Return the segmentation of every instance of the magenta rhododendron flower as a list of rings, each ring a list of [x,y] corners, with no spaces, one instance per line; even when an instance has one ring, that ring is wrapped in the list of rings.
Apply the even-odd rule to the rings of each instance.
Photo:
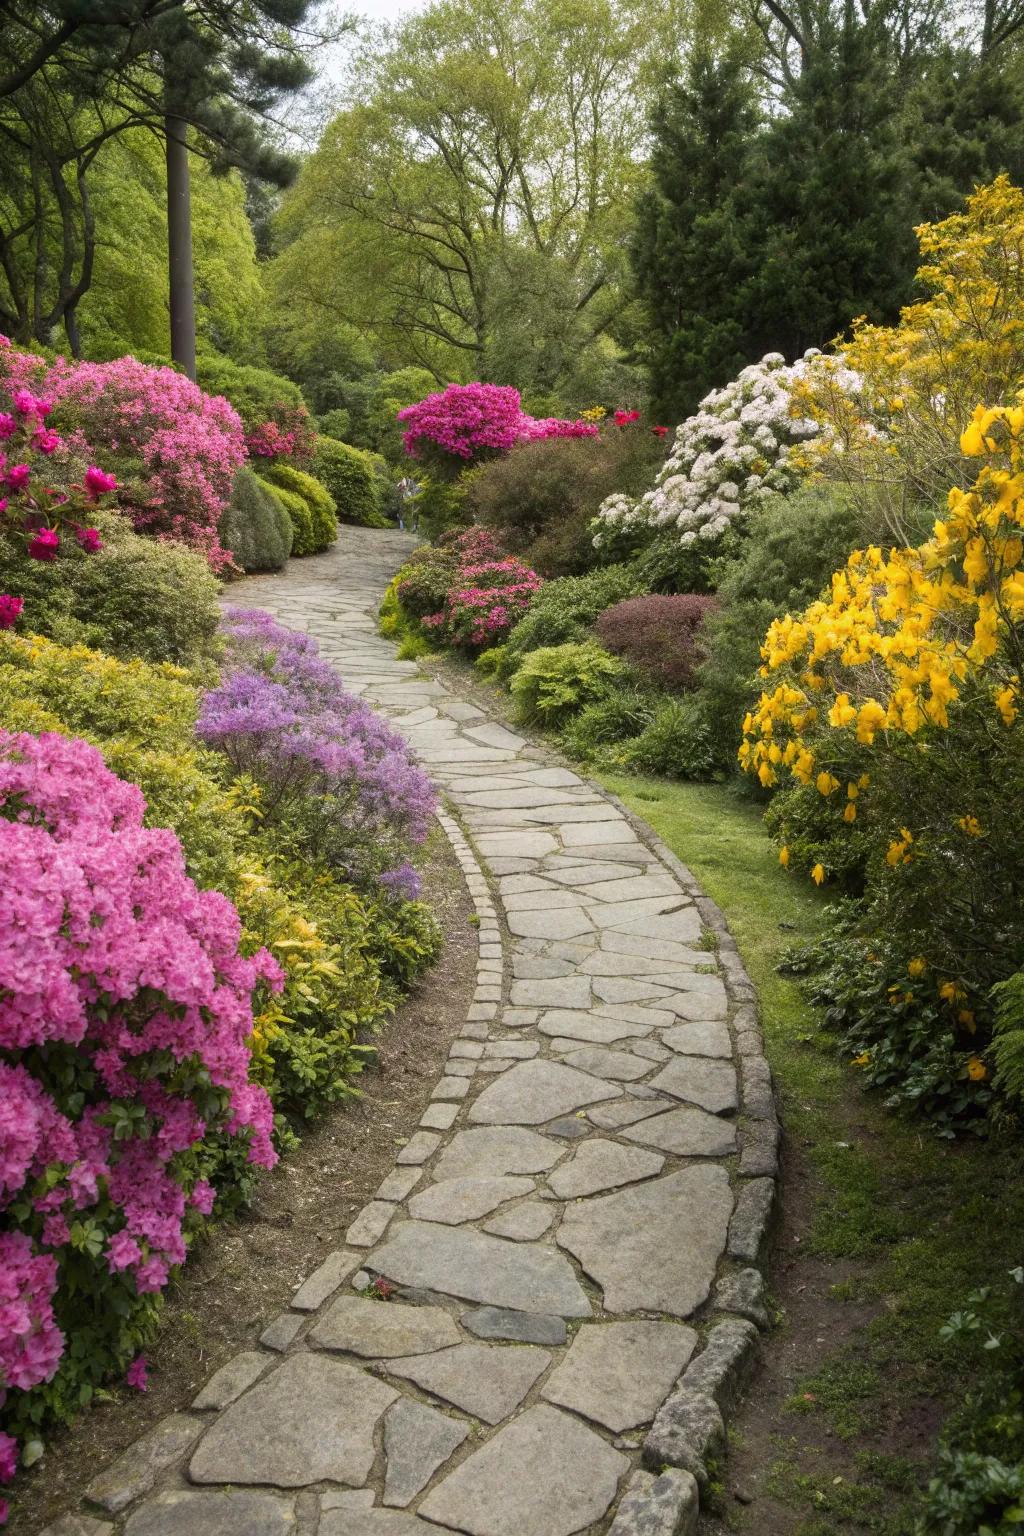
[[[58,531],[54,528],[42,528],[31,539],[28,546],[28,553],[31,558],[44,562],[54,561],[58,556],[60,542]]]
[[[31,475],[31,468],[26,462],[7,467],[5,478],[8,488],[13,491],[22,491],[27,485]]]
[[[22,387],[14,390],[11,397],[15,410],[21,415],[43,417],[51,412],[53,407],[52,401],[37,396],[28,388]]]
[[[520,394],[514,387],[477,383],[454,385],[398,412],[398,420],[406,424],[403,439],[406,452],[415,458],[437,456],[444,460],[467,463],[510,451],[519,442],[555,436],[599,436],[599,429],[590,423],[549,418],[538,420],[522,412]]]
[[[18,430],[18,422],[12,414],[8,413],[0,413],[0,441],[5,441],[14,435]]]
[[[53,454],[61,445],[62,441],[58,433],[50,429],[40,428],[33,434],[32,445],[37,451],[46,455]]]
[[[96,527],[78,528],[76,532],[78,542],[84,552],[91,553],[98,552],[102,547],[102,540]]]
[[[139,1355],[132,1361],[127,1370],[125,1376],[126,1383],[137,1390],[143,1392],[148,1391],[148,1365],[144,1356]]]
[[[24,606],[24,599],[6,594],[0,594],[0,630],[5,630],[13,628],[21,614]]]
[[[94,465],[88,465],[83,478],[84,487],[89,498],[94,501],[104,494],[111,492],[117,488],[117,481],[114,475],[106,472]]]

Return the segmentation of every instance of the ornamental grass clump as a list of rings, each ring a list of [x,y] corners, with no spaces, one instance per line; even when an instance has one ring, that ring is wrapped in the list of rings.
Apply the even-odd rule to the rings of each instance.
[[[834,961],[836,987],[845,1000],[832,1014],[846,1021],[858,1064],[892,1096],[934,1102],[943,1093],[973,1104],[989,1092],[993,985],[1014,975],[1024,951],[1021,885],[1024,868],[1024,825],[1016,812],[1024,792],[1024,397],[1014,407],[978,408],[959,445],[978,470],[969,490],[954,488],[929,540],[917,548],[857,550],[833,580],[829,596],[772,624],[762,647],[763,692],[745,721],[741,765],[766,788],[789,786],[770,809],[786,863],[806,867],[815,883],[836,882],[862,896],[856,963],[871,979],[872,1007],[850,979],[857,967]],[[924,1009],[938,1009],[944,1030],[921,1028]]]
[[[319,657],[317,644],[310,636],[286,629],[262,611],[229,609],[223,627],[226,657],[221,684],[204,695],[197,726],[199,739],[223,751],[237,773],[249,776],[262,786],[261,811],[265,821],[305,854],[324,858],[357,882],[372,881],[405,864],[408,847],[424,840],[436,802],[429,780],[416,765],[405,741],[365,704],[346,692],[334,669]]]
[[[128,1364],[172,1268],[183,1263],[189,1234],[214,1205],[215,1190],[201,1174],[213,1146],[235,1145],[243,1162],[273,1165],[271,1100],[249,1077],[254,991],[281,986],[281,972],[265,949],[247,958],[240,952],[239,914],[222,893],[199,890],[185,874],[181,847],[172,831],[144,827],[141,790],[110,773],[96,747],[59,735],[0,734],[0,853],[7,881],[0,932],[0,1269],[0,1397],[6,1427],[17,1435],[49,1411],[64,1415],[85,1402],[104,1377]],[[0,1448],[10,1453],[12,1440],[0,1434]]]

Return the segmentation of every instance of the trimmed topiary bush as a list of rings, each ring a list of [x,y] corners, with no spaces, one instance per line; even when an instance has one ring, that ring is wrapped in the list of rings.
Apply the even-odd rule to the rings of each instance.
[[[218,586],[204,557],[172,542],[163,543],[137,535],[123,515],[98,509],[92,517],[103,541],[100,550],[86,554],[72,538],[62,542],[62,557],[57,561],[26,560],[24,536],[11,529],[0,533],[0,591],[18,592],[25,600],[22,628],[67,644],[81,643],[102,649],[112,655],[193,666],[211,658],[217,652]]]
[[[275,490],[285,492],[284,503],[292,519],[295,530],[292,551],[294,555],[318,553],[329,547],[337,538],[336,504],[327,489],[314,477],[288,463],[274,462],[266,465],[260,478],[271,485]],[[292,496],[299,498],[308,510],[308,520],[300,514],[297,518]]]
[[[670,596],[650,595],[628,599],[613,606],[599,616],[595,625],[595,633],[603,645],[614,654],[623,657],[651,682],[672,692],[684,692],[694,687],[696,667],[706,654],[700,640],[704,622],[718,606],[714,598],[692,594]]]
[[[219,527],[220,542],[231,551],[236,565],[246,572],[273,571],[282,568],[291,553],[294,535],[292,521],[278,493],[247,467],[237,473],[230,503],[222,517]]]
[[[371,454],[325,435],[317,438],[313,461],[314,472],[334,499],[339,521],[360,526],[379,527],[388,525],[381,511],[378,479]]]

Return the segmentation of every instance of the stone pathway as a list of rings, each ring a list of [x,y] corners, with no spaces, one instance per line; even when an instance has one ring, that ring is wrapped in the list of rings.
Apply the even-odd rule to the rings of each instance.
[[[772,1204],[778,1130],[751,988],[720,915],[673,856],[603,792],[406,661],[376,634],[375,611],[386,581],[413,545],[404,534],[345,529],[335,551],[231,590],[232,601],[268,608],[289,625],[310,630],[346,681],[403,731],[449,802],[440,819],[466,877],[479,920],[478,990],[430,1105],[374,1199],[255,1344],[217,1372],[187,1411],[165,1419],[89,1485],[81,1510],[49,1528],[53,1536],[432,1536],[451,1531],[476,1536],[671,1536],[694,1530],[706,1455],[722,1450],[723,1419],[765,1320],[758,1260]]]

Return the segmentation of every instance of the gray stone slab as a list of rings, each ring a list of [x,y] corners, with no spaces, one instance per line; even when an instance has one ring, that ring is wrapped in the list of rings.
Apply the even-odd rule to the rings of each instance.
[[[423,1489],[437,1470],[469,1434],[469,1425],[414,1400],[403,1397],[389,1409],[384,1419],[384,1442],[386,1465],[383,1499],[386,1505],[405,1507]]]
[[[517,1059],[530,1059],[538,1054],[540,1048],[538,1043],[534,1041],[527,1041],[511,1038],[490,1041],[484,1048],[484,1058]]]
[[[430,1352],[458,1343],[459,1335],[455,1322],[443,1309],[431,1306],[418,1307],[360,1297],[345,1296],[337,1300],[311,1330],[310,1339],[317,1347],[354,1353],[365,1358],[394,1357]]]
[[[529,869],[531,865],[526,861],[543,858],[558,848],[557,839],[549,832],[520,831],[505,833],[482,833],[477,836],[477,845],[481,854],[488,862],[495,873],[512,872]],[[509,861],[499,867],[496,861],[503,859]],[[509,864],[515,862],[515,869],[509,869]]]
[[[562,1165],[549,1175],[549,1186],[560,1199],[575,1199],[645,1179],[659,1173],[664,1165],[664,1156],[637,1148],[631,1148],[600,1138],[593,1138],[583,1143],[571,1161]]]
[[[420,1287],[472,1301],[524,1311],[549,1312],[568,1317],[590,1317],[591,1305],[564,1256],[546,1246],[509,1242],[474,1230],[409,1221],[395,1227],[389,1241],[368,1258],[370,1268],[401,1284]]]
[[[397,1208],[394,1203],[374,1199],[367,1204],[348,1228],[346,1234],[346,1242],[355,1247],[369,1247],[378,1241],[386,1229]]]
[[[609,1044],[629,1038],[641,1038],[648,1034],[653,1026],[634,1023],[626,1020],[618,1021],[596,1016],[590,1011],[558,1009],[545,1011],[537,1025],[542,1034],[558,1038],[563,1037],[595,1044]]]
[[[692,1356],[698,1337],[692,1329],[680,1324],[641,1320],[637,1321],[586,1324],[578,1331],[567,1354],[542,1388],[542,1396],[618,1433],[651,1420]]]
[[[691,965],[706,965],[714,960],[709,952],[684,944],[643,934],[636,935],[622,934],[611,931],[602,934],[601,948],[607,952],[675,963],[681,967]]]
[[[595,1106],[586,1111],[587,1120],[602,1129],[616,1130],[654,1116],[672,1107],[673,1101],[655,1096],[649,1099],[642,1099],[627,1097],[613,1103]]]
[[[492,1307],[483,1307],[464,1313],[460,1320],[464,1327],[481,1338],[507,1340],[515,1342],[554,1346],[565,1345],[568,1326],[563,1318],[548,1314],[537,1314]]]
[[[414,1219],[456,1225],[485,1216],[507,1201],[531,1193],[535,1187],[534,1179],[522,1176],[477,1177],[467,1176],[435,1183],[409,1201],[409,1212]]]
[[[679,1023],[667,1030],[660,1037],[666,1046],[680,1054],[729,1059],[733,1054],[728,1028],[724,1020]]]
[[[286,1311],[279,1314],[260,1334],[259,1341],[265,1348],[281,1352],[285,1351],[291,1344],[305,1321],[304,1317],[293,1311]]]
[[[461,1464],[427,1495],[420,1508],[427,1518],[477,1536],[568,1536],[591,1526],[605,1514],[616,1494],[618,1481],[628,1467],[628,1459],[569,1415],[539,1404],[513,1420]]]
[[[621,1096],[621,1088],[557,1062],[536,1059],[519,1063],[485,1088],[469,1108],[469,1119],[477,1124],[500,1125],[535,1125],[589,1104]]]
[[[592,1046],[575,1049],[563,1059],[566,1064],[593,1075],[615,1081],[635,1081],[651,1071],[651,1063],[624,1052]]]
[[[589,1126],[585,1118],[585,1112],[580,1111],[573,1115],[560,1117],[556,1119],[545,1123],[545,1132],[550,1135],[573,1140],[581,1139],[589,1134]]]
[[[490,1424],[498,1423],[512,1413],[550,1363],[551,1357],[546,1350],[530,1345],[514,1347],[490,1343],[466,1343],[433,1354],[413,1357],[390,1363],[388,1368],[391,1373],[412,1381],[421,1388]]]
[[[87,1502],[111,1514],[117,1514],[151,1488],[160,1474],[180,1460],[196,1442],[204,1427],[204,1420],[177,1412],[162,1420],[133,1444],[86,1486],[85,1495]]]
[[[516,1241],[533,1241],[539,1239],[549,1228],[556,1213],[550,1202],[536,1201],[526,1201],[498,1214],[483,1224],[483,1231]]]
[[[296,1529],[292,1501],[267,1492],[238,1489],[225,1489],[214,1491],[193,1491],[174,1489],[158,1494],[132,1515],[125,1528],[125,1536],[287,1536]]]
[[[466,1097],[469,1087],[469,1081],[463,1076],[446,1076],[441,1078],[432,1091],[431,1098],[437,1100],[445,1100],[449,1101],[460,1100]]]
[[[701,979],[712,984],[696,990],[690,987],[673,993],[670,1000],[664,999],[660,1005],[671,1009],[678,1018],[691,1021],[723,1020],[727,1017],[728,1007],[727,995],[723,984],[718,977],[707,977]]]
[[[523,937],[560,938],[567,939],[593,931],[594,925],[584,908],[574,904],[562,910],[525,911],[509,911],[506,916],[509,931],[514,935]],[[513,1001],[520,1001],[515,988],[523,983],[513,985]]]
[[[719,1114],[734,1112],[738,1105],[736,1072],[731,1062],[685,1055],[676,1057],[665,1065],[659,1073],[650,1080],[650,1086],[655,1090],[697,1105],[710,1113]]]
[[[519,893],[503,893],[502,900],[506,913],[517,913],[568,910],[577,911],[582,910],[582,904],[574,892],[545,885],[542,889]],[[539,936],[544,937],[556,937],[545,928]]]
[[[258,1351],[243,1351],[237,1354],[215,1373],[192,1402],[191,1407],[198,1410],[220,1410],[239,1396],[261,1376],[271,1363],[270,1357]]]
[[[458,1116],[460,1106],[456,1102],[446,1103],[438,1102],[428,1105],[420,1119],[420,1125],[425,1128],[440,1130],[449,1129],[454,1123]]]
[[[725,1243],[733,1202],[727,1171],[718,1164],[694,1166],[612,1194],[595,1197],[567,1207],[556,1240],[576,1257],[588,1275],[602,1288],[605,1310],[612,1312],[655,1311],[686,1318],[707,1299]]]
[[[107,1521],[76,1513],[68,1513],[41,1531],[40,1536],[112,1536],[115,1527]]]
[[[398,1395],[395,1390],[349,1364],[316,1355],[299,1353],[291,1356],[239,1400],[227,1408],[206,1433],[191,1459],[189,1473],[194,1483],[268,1484],[290,1489],[328,1480],[357,1485],[365,1481],[375,1460],[374,1435],[376,1423]]]
[[[435,1179],[439,1181],[467,1176],[492,1177],[514,1174],[533,1174],[547,1171],[565,1155],[565,1147],[536,1132],[522,1127],[481,1127],[458,1132],[441,1155],[434,1170]]]
[[[579,976],[516,981],[511,984],[510,1001],[513,1006],[544,1008],[587,1009],[591,1003],[591,986],[588,978]]]
[[[396,1157],[396,1163],[403,1165],[419,1165],[425,1162],[440,1144],[441,1138],[438,1134],[428,1131],[418,1131],[411,1137],[406,1145],[400,1149]]]
[[[607,1536],[692,1536],[697,1531],[699,1516],[699,1487],[691,1473],[679,1468],[667,1467],[658,1475],[639,1469],[633,1474]]]
[[[726,1155],[736,1149],[736,1135],[733,1123],[693,1105],[686,1105],[643,1120],[623,1130],[623,1135],[630,1140],[679,1156],[696,1156],[709,1157]]]
[[[423,1520],[408,1512],[390,1509],[369,1509],[365,1511],[338,1509],[326,1513],[321,1517],[317,1536],[440,1536],[449,1529]]]
[[[290,1305],[294,1309],[304,1311],[314,1311],[342,1284],[361,1262],[361,1255],[348,1253],[344,1250],[336,1250],[327,1256],[321,1265],[306,1279],[292,1298]]]
[[[666,873],[650,873],[626,879],[613,879],[589,885],[588,894],[606,902],[620,902],[646,898],[667,896],[678,897],[680,892],[677,882]]]

